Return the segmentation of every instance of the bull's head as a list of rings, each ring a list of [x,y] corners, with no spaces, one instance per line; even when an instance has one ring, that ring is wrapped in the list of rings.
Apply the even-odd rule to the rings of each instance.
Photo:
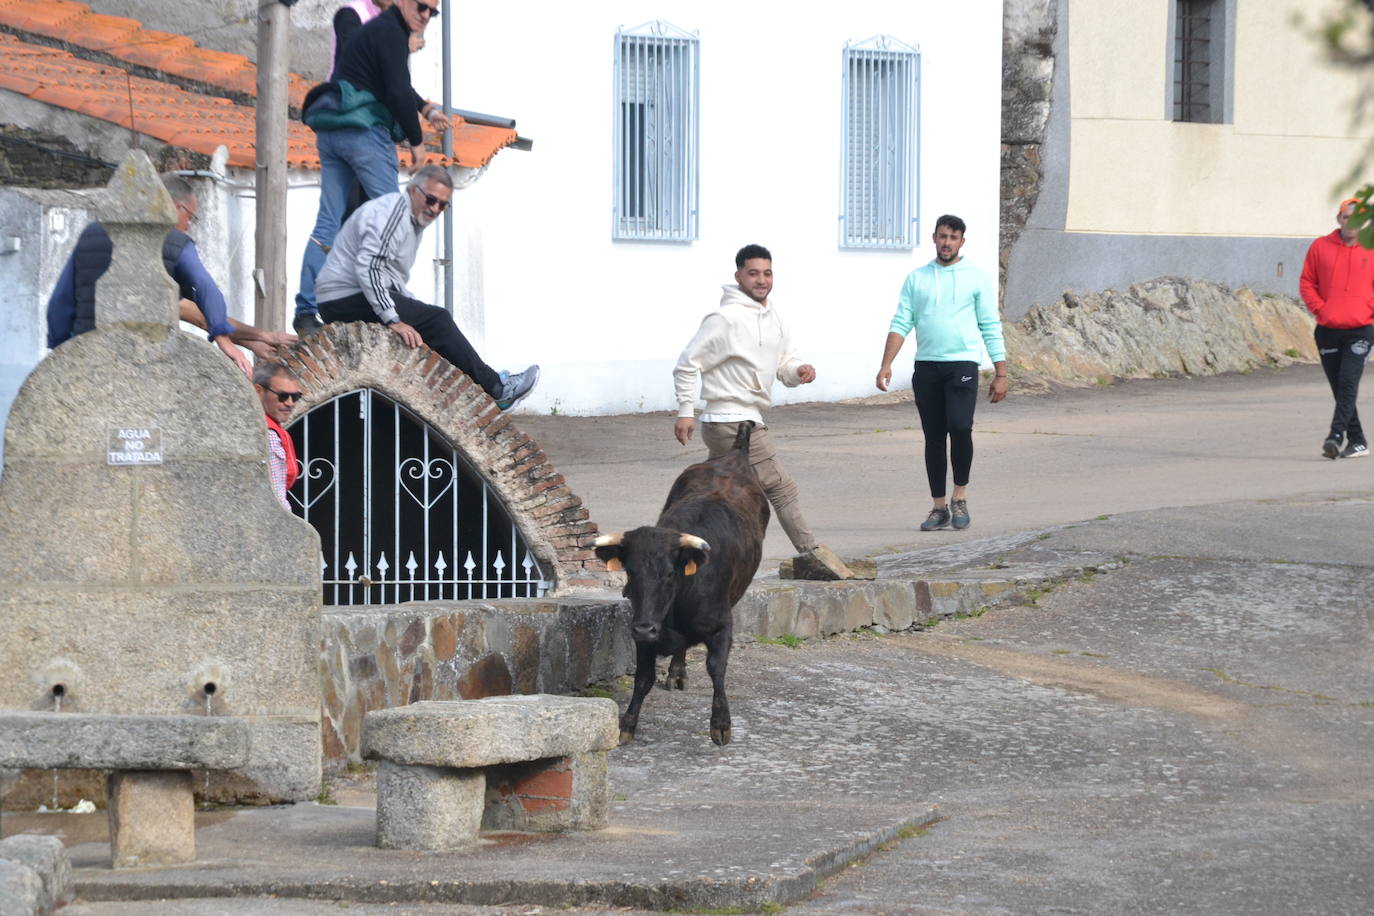
[[[646,526],[626,532],[599,536],[594,543],[595,553],[612,571],[623,570],[628,575],[624,595],[630,599],[633,611],[632,634],[637,643],[657,642],[662,634],[664,622],[686,577],[695,575],[709,559],[710,545],[701,537],[664,528]]]

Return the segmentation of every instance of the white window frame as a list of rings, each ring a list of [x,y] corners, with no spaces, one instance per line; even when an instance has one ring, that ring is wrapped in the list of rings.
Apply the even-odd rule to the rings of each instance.
[[[699,144],[700,50],[698,36],[658,20],[630,30],[617,30],[614,43],[613,240],[691,242],[699,238]]]
[[[841,133],[840,244],[842,248],[912,250],[918,240],[920,124],[920,49],[883,34],[862,42],[847,42],[842,53],[843,76]]]

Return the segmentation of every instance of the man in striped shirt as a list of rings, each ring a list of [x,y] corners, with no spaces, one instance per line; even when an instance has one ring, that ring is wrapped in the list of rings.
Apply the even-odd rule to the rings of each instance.
[[[430,165],[419,169],[405,190],[376,198],[359,207],[339,232],[315,284],[320,316],[327,322],[369,321],[382,323],[412,348],[424,343],[482,387],[504,411],[513,407],[534,388],[540,372],[536,364],[519,373],[496,372],[483,361],[445,309],[418,301],[405,287],[424,231],[452,201],[452,179],[443,167]]]

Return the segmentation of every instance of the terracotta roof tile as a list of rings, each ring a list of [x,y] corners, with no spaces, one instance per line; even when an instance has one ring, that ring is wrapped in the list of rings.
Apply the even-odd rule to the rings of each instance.
[[[0,32],[0,87],[52,106],[72,110],[129,128],[174,146],[210,156],[220,144],[230,149],[229,165],[253,169],[256,110],[224,98],[184,89],[178,86],[132,75],[118,67],[88,62],[60,49],[26,43]],[[428,162],[476,167],[487,164],[499,150],[517,141],[515,130],[471,125],[454,118],[452,160],[431,149],[424,158]],[[297,120],[288,121],[288,164],[294,168],[319,169],[314,133]],[[209,70],[235,56],[213,53],[197,60]],[[0,12],[25,4],[31,0],[0,0]],[[64,0],[51,0],[58,5],[81,6]]]
[[[192,38],[143,28],[136,20],[97,14],[87,5],[69,0],[0,0],[0,25],[17,31],[41,36],[162,72],[172,77],[204,83],[251,96],[256,96],[256,66],[247,57],[196,47]],[[288,78],[288,100],[292,108],[299,109],[311,83],[291,73]]]

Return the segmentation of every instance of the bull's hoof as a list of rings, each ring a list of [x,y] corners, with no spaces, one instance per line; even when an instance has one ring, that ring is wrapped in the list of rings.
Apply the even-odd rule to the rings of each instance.
[[[712,728],[710,732],[712,740],[717,746],[723,746],[729,743],[731,739],[731,731],[730,727],[720,728]]]
[[[622,745],[632,743],[634,739],[634,732],[622,730],[619,735],[619,744]]]
[[[685,675],[674,677],[669,676],[666,687],[670,690],[685,690],[687,685],[687,679]]]

